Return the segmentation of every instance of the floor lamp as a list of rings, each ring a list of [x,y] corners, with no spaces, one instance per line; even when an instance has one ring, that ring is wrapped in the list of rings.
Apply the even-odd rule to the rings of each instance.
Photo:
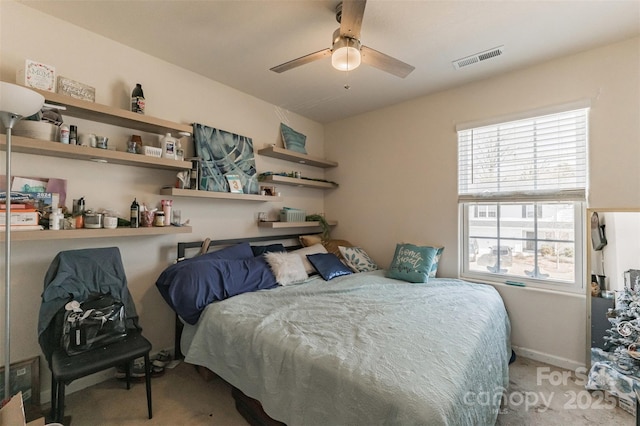
[[[0,118],[6,130],[6,161],[5,236],[5,315],[4,394],[5,399],[11,398],[10,389],[10,276],[11,266],[10,262],[11,254],[11,179],[11,136],[14,125],[21,119],[32,115],[40,111],[44,103],[44,97],[36,92],[21,86],[0,81]]]

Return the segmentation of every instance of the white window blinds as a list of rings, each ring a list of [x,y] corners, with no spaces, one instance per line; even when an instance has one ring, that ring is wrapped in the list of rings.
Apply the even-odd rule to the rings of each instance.
[[[552,200],[557,199],[579,201],[586,199],[587,174],[588,108],[564,112],[458,131],[459,185],[459,202],[476,201]]]

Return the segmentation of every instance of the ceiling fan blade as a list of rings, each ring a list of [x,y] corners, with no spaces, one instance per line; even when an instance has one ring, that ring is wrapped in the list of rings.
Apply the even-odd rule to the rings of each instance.
[[[340,35],[360,40],[361,27],[366,4],[366,0],[343,0],[342,5],[342,11],[340,23]]]
[[[397,59],[365,46],[361,46],[361,54],[362,62],[379,69],[397,76],[397,77],[404,78],[410,74],[415,69],[416,68]]]
[[[292,69],[323,58],[331,55],[331,49],[327,48],[292,60],[276,66],[269,70],[279,73]]]

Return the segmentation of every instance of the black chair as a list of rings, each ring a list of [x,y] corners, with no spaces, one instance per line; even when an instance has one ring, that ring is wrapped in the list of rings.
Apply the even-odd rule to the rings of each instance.
[[[124,366],[126,373],[126,387],[130,390],[131,364],[136,359],[144,356],[148,418],[152,419],[151,378],[151,364],[149,354],[152,347],[151,343],[142,336],[134,303],[129,292],[118,247],[107,248],[64,251],[59,253],[50,266],[45,277],[38,326],[39,342],[47,360],[52,374],[51,395],[51,421],[61,423],[64,417],[65,386],[77,379],[113,367]],[[85,301],[91,293],[110,294],[123,302],[125,310],[127,336],[122,340],[95,348],[75,355],[68,355],[61,343],[64,314],[64,305],[71,300]]]

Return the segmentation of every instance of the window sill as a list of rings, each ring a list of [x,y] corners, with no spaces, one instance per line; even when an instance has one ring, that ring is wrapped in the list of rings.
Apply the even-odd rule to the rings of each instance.
[[[506,288],[510,288],[528,291],[533,291],[550,294],[582,298],[586,298],[586,293],[584,288],[579,288],[575,286],[568,288],[561,289],[559,288],[544,287],[525,282],[523,286],[509,284],[505,283],[508,281],[515,282],[520,282],[517,277],[511,277],[511,279],[505,277],[503,280],[491,279],[482,276],[460,273],[460,279],[483,284],[491,285],[495,287]]]

